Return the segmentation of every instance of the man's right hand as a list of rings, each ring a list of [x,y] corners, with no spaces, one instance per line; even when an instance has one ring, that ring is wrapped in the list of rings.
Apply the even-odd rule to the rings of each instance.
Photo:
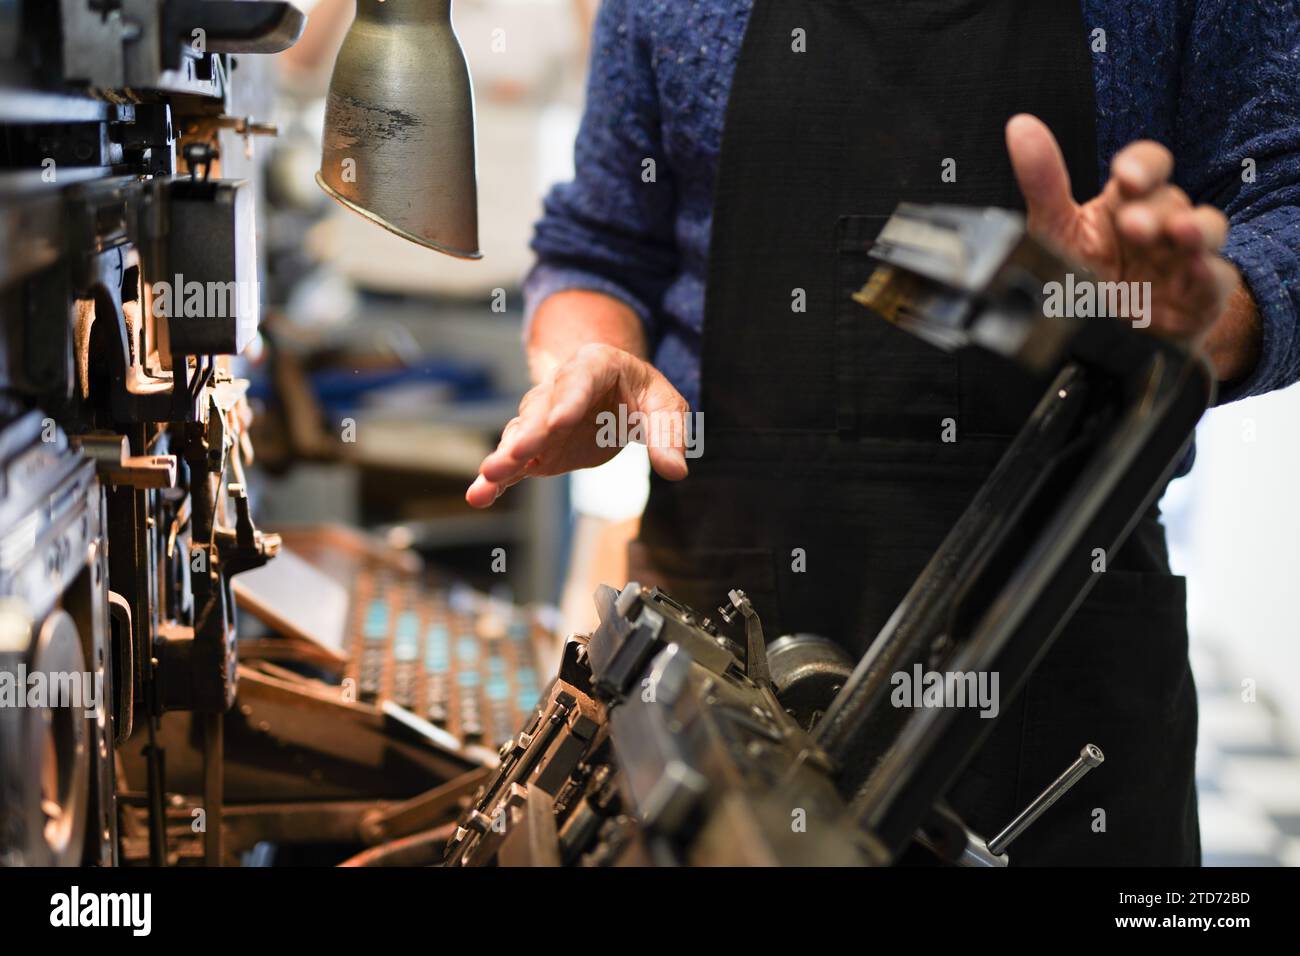
[[[479,474],[466,493],[466,501],[475,508],[488,508],[506,489],[526,477],[552,476],[605,463],[621,451],[618,443],[597,441],[602,431],[600,413],[611,413],[616,421],[626,421],[636,412],[648,423],[673,416],[682,423],[689,408],[680,394],[653,365],[625,350],[606,344],[585,344],[522,397],[517,416],[506,425],[497,449],[482,462]],[[668,441],[647,441],[650,463],[657,473],[670,481],[687,477],[683,429],[669,428],[662,430]]]

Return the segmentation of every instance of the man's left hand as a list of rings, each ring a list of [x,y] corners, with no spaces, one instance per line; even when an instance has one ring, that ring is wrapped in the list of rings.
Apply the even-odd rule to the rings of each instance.
[[[1005,132],[1012,164],[1027,205],[1029,228],[1067,254],[1078,258],[1105,281],[1150,282],[1150,329],[1171,337],[1201,342],[1228,311],[1234,296],[1249,298],[1238,269],[1219,255],[1229,224],[1221,211],[1208,205],[1193,206],[1187,194],[1170,182],[1174,161],[1169,149],[1153,141],[1136,141],[1114,156],[1109,182],[1098,196],[1080,206],[1072,197],[1069,175],[1060,149],[1048,127],[1037,118],[1024,113],[1010,119]],[[1215,356],[1221,379],[1233,375],[1237,361],[1222,362]]]

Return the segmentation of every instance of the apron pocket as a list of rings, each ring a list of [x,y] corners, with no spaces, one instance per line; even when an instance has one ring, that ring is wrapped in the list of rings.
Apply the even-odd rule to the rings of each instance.
[[[837,222],[835,343],[836,421],[839,432],[863,436],[940,442],[947,418],[956,421],[958,410],[957,358],[901,329],[852,299],[873,273],[877,263],[867,255],[870,245],[889,216],[843,215]]]

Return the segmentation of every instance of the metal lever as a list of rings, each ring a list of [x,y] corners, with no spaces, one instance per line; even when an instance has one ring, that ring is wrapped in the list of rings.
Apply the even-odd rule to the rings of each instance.
[[[1104,761],[1104,754],[1095,744],[1084,745],[1078,759],[1072,764],[1001,831],[987,843],[988,851],[995,856],[1000,856],[1012,842],[1089,772]]]
[[[731,624],[739,614],[744,616],[746,631],[746,675],[762,687],[770,688],[771,680],[766,654],[766,645],[760,620],[745,592],[734,588],[728,595],[731,608],[724,604],[717,609],[724,622]]]

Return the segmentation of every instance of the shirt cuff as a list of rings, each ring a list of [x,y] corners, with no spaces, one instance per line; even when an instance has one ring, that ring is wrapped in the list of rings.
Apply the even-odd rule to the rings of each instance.
[[[1300,370],[1294,368],[1297,351],[1297,309],[1286,279],[1278,270],[1278,264],[1294,261],[1295,254],[1288,246],[1263,233],[1250,223],[1232,227],[1222,255],[1240,270],[1256,304],[1262,329],[1260,356],[1254,369],[1241,379],[1221,385],[1216,404],[1221,405],[1264,393],[1290,384]]]
[[[579,290],[603,293],[625,304],[635,313],[645,329],[647,341],[652,341],[653,326],[652,311],[646,304],[622,286],[599,275],[585,270],[542,263],[537,263],[526,277],[524,285],[524,300],[525,310],[523,328],[524,341],[528,341],[532,323],[537,310],[546,299],[559,292]]]

